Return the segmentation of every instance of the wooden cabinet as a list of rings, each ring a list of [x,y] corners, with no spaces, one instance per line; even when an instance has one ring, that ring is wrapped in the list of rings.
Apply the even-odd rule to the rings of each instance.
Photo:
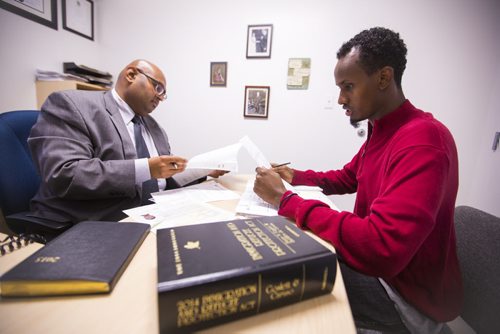
[[[101,86],[77,81],[65,80],[63,81],[36,81],[37,108],[40,109],[42,105],[46,99],[52,92],[64,90],[100,90],[100,91],[110,89]]]

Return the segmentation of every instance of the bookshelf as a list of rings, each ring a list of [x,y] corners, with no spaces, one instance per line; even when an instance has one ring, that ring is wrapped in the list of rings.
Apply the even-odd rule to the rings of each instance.
[[[36,84],[37,107],[39,110],[46,99],[52,92],[64,90],[95,90],[100,91],[109,90],[109,88],[93,84],[82,82],[70,80],[56,81],[43,81],[37,80]]]

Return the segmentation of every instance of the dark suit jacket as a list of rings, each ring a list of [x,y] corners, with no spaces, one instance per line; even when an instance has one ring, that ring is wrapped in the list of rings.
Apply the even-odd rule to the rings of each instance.
[[[117,105],[110,92],[72,91],[64,91],[51,94],[43,105],[37,122],[32,129],[28,142],[34,162],[41,176],[42,182],[39,190],[31,202],[31,209],[34,216],[60,221],[78,222],[84,220],[118,220],[125,217],[122,210],[140,205],[140,192],[135,183],[135,169],[134,160],[138,156]],[[166,133],[151,116],[146,116],[144,120],[160,155],[170,155],[170,148]]]

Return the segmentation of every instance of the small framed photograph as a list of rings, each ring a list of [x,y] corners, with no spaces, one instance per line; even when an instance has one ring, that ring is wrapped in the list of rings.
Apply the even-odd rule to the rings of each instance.
[[[245,86],[244,112],[244,117],[268,118],[268,112],[270,93],[270,86]]]
[[[57,10],[57,0],[33,0],[29,1],[13,0],[0,0],[0,7],[6,10],[31,20],[39,23],[56,30],[58,29]]]
[[[247,35],[247,47],[246,58],[271,58],[271,49],[272,43],[273,25],[271,24],[264,25],[249,25]]]
[[[210,65],[210,86],[213,87],[226,87],[227,77],[227,62],[211,62]]]
[[[90,40],[94,41],[94,3],[90,0],[62,0],[63,28]]]

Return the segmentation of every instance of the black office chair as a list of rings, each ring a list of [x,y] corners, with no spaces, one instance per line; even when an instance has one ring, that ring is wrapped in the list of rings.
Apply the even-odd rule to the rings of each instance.
[[[455,225],[457,240],[457,250],[462,272],[464,284],[464,307],[461,315],[462,319],[478,333],[499,333],[500,327],[500,218],[474,208],[466,206],[458,206],[455,211]]]
[[[21,110],[1,113],[0,114],[0,207],[8,227],[13,232],[17,234],[36,234],[42,236],[47,242],[67,229],[72,226],[67,223],[61,223],[29,216],[29,202],[36,192],[40,183],[40,178],[35,168],[28,148],[27,141],[30,131],[37,119],[39,111],[33,110]]]

